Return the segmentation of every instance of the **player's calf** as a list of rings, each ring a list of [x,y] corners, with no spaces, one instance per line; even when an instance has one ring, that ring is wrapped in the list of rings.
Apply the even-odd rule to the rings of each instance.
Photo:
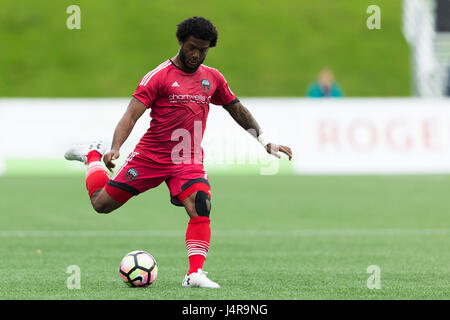
[[[193,193],[185,199],[183,200],[183,204],[190,217],[186,234],[185,241],[188,253],[189,265],[188,276],[192,273],[196,273],[198,269],[202,269],[204,263],[209,249],[211,235],[210,220],[209,216],[211,207],[209,194],[201,190],[200,190]]]
[[[74,160],[82,162],[87,165],[86,181],[86,185],[92,206],[97,213],[109,213],[124,204],[114,199],[105,191],[105,187],[110,178],[108,173],[101,162],[102,157],[106,149],[105,145],[101,142],[93,142],[89,144],[73,146],[64,155],[67,160]]]

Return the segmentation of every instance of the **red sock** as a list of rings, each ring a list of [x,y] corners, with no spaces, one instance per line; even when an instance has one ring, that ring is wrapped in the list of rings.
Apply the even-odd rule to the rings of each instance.
[[[108,173],[100,161],[102,156],[98,151],[94,150],[88,153],[87,158],[87,165],[88,165],[86,177],[86,185],[90,198],[94,191],[98,190],[103,188],[109,180],[109,175]]]
[[[194,217],[190,219],[186,233],[186,245],[188,253],[189,263],[189,268],[188,275],[194,272],[197,272],[199,268],[202,269],[209,248],[211,233],[210,225],[210,221],[209,217]]]
[[[87,155],[87,163],[88,165],[93,162],[96,161],[101,161],[102,156],[98,151],[94,150],[91,150]]]

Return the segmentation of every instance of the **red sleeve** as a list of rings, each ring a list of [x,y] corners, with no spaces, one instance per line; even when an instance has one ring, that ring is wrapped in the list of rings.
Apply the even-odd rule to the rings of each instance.
[[[217,86],[215,91],[211,98],[211,103],[215,104],[216,105],[227,105],[237,99],[233,92],[229,88],[228,84],[223,76],[220,72],[217,72],[216,76]]]
[[[149,108],[153,105],[158,95],[159,80],[158,79],[159,77],[148,74],[142,78],[138,86],[133,95],[137,99],[144,104]]]

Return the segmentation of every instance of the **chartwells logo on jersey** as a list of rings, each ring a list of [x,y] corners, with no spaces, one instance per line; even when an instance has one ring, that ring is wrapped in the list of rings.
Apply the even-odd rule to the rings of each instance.
[[[131,181],[135,179],[138,175],[138,173],[136,169],[132,168],[130,168],[126,173],[126,177],[125,175],[126,181]]]
[[[179,103],[186,103],[193,102],[201,104],[209,104],[210,102],[211,97],[210,96],[200,95],[177,94],[170,94],[168,97],[170,103],[174,104]]]
[[[208,79],[203,79],[201,82],[202,89],[207,93],[209,92],[210,88],[210,83]]]

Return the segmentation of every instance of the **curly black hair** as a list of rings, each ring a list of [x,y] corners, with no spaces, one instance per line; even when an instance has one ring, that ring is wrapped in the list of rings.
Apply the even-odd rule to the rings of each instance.
[[[179,41],[183,42],[190,36],[206,41],[210,41],[209,47],[215,47],[217,43],[218,33],[214,25],[208,20],[202,17],[195,16],[181,22],[177,27],[176,36]]]

